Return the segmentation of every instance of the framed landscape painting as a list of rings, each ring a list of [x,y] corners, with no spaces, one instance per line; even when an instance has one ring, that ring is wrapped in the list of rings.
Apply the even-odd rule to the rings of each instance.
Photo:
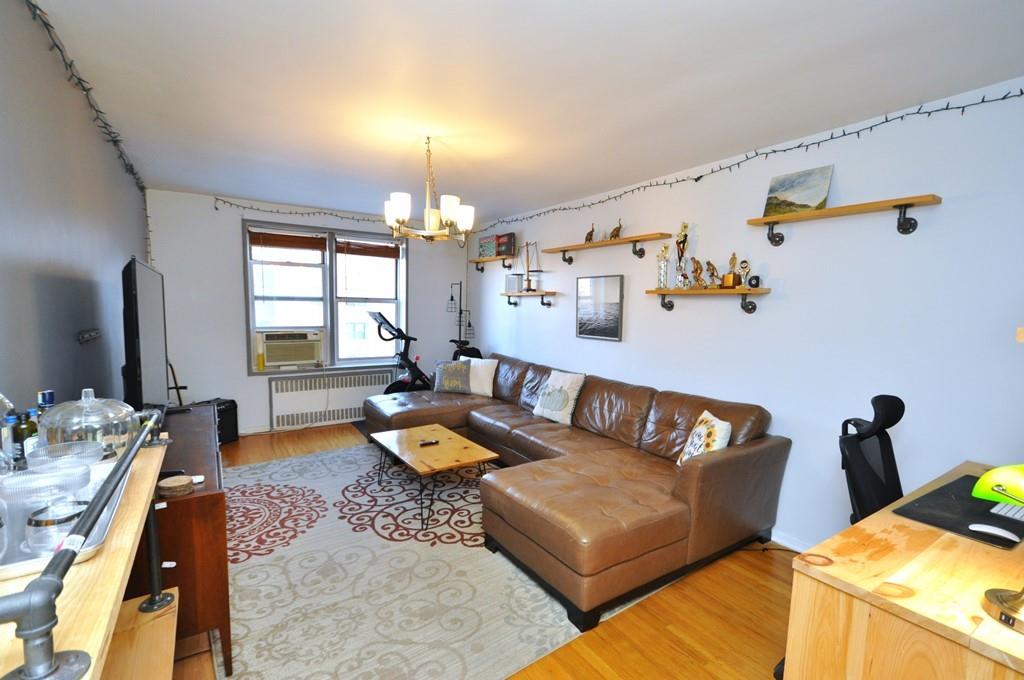
[[[789,213],[823,209],[826,205],[833,168],[831,165],[772,177],[764,211],[764,217]]]
[[[622,341],[623,275],[577,277],[576,332],[577,337],[613,341]]]

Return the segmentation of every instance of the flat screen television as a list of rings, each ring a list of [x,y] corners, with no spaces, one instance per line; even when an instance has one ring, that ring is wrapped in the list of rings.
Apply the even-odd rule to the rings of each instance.
[[[163,275],[133,257],[122,270],[125,364],[122,370],[125,401],[137,410],[147,406],[162,406],[168,403],[168,374],[164,288]]]

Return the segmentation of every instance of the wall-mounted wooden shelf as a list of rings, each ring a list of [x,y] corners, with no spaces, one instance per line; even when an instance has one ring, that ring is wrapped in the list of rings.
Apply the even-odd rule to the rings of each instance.
[[[558,292],[548,291],[523,291],[521,292],[501,292],[500,295],[506,297],[508,306],[518,306],[520,302],[513,300],[513,298],[532,297],[539,297],[541,305],[545,307],[551,307],[552,304],[550,300],[545,300],[545,297],[554,297]]]
[[[645,248],[638,248],[637,244],[643,242],[670,238],[672,234],[661,232],[623,236],[617,239],[608,239],[586,243],[575,244],[543,249],[542,253],[561,253],[562,260],[569,265],[573,264],[574,258],[565,254],[569,252],[627,244],[632,244],[632,252],[636,257],[643,258],[646,253]]]
[[[484,263],[500,261],[502,268],[511,270],[513,267],[513,263],[508,261],[516,258],[510,255],[504,256],[494,256],[474,258],[469,259],[469,262],[473,263],[477,272],[484,273]]]
[[[741,296],[741,309],[748,314],[754,313],[757,308],[756,302],[746,299],[750,296],[768,295],[772,288],[760,288],[739,287],[735,288],[681,288],[651,289],[645,290],[645,294],[661,296],[661,306],[668,311],[674,310],[674,301],[666,299],[670,296],[725,295]]]
[[[899,211],[897,222],[897,230],[902,234],[911,234],[917,229],[917,220],[906,216],[906,211],[909,207],[940,204],[942,200],[940,196],[933,194],[925,194],[884,200],[799,212],[782,214],[748,219],[747,224],[755,227],[768,226],[768,241],[774,246],[782,245],[785,235],[774,232],[774,227],[779,224],[822,219],[885,211],[894,209]]]

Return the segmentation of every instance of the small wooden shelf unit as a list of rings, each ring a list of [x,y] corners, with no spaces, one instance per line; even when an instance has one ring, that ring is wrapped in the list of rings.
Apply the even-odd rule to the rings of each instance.
[[[513,264],[508,260],[514,260],[516,256],[510,255],[498,256],[494,256],[471,258],[467,261],[474,264],[476,270],[482,274],[484,271],[484,263],[500,261],[503,269],[513,269]]]
[[[749,314],[755,313],[757,307],[755,302],[746,298],[750,296],[759,296],[771,293],[771,288],[759,288],[738,287],[734,288],[681,288],[649,289],[645,290],[646,295],[658,295],[661,299],[661,306],[667,311],[672,311],[675,305],[673,301],[666,299],[670,296],[727,295],[741,296],[741,309]]]
[[[502,292],[498,294],[505,297],[509,306],[518,306],[518,302],[513,300],[513,298],[534,297],[539,297],[541,306],[550,307],[552,303],[544,298],[556,296],[558,292],[548,291],[522,291],[520,292]]]
[[[632,253],[639,258],[643,258],[646,253],[645,248],[638,248],[637,244],[642,242],[666,239],[671,237],[671,234],[663,232],[635,235],[624,235],[617,239],[608,239],[586,243],[567,245],[543,249],[542,253],[561,253],[563,261],[570,265],[573,263],[574,258],[565,254],[569,252],[620,245],[632,244]]]
[[[906,210],[913,206],[936,205],[942,202],[941,197],[935,194],[924,194],[834,207],[828,208],[760,217],[747,219],[747,224],[753,227],[768,227],[768,238],[772,245],[779,246],[784,240],[784,235],[774,232],[774,227],[779,224],[815,220],[891,210],[898,210],[897,229],[902,234],[909,234],[916,230],[917,220],[906,216]]]

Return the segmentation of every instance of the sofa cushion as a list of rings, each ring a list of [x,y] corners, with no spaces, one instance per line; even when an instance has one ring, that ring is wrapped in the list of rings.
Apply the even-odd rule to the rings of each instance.
[[[544,420],[540,423],[524,425],[511,431],[508,445],[529,459],[536,460],[559,457],[577,453],[584,454],[605,449],[621,447],[620,442],[571,426]]]
[[[482,396],[493,397],[494,377],[498,363],[496,359],[483,359],[472,357],[461,357],[460,361],[470,364],[470,392]]]
[[[476,395],[427,391],[416,391],[372,396],[364,400],[364,414],[372,431],[399,429],[435,423],[450,428],[461,428],[466,426],[467,415],[472,409],[500,403],[497,400]]]
[[[487,437],[504,446],[511,446],[511,432],[516,429],[527,425],[549,423],[547,419],[537,416],[517,405],[504,403],[494,405],[484,406],[473,410],[468,414],[467,423],[470,429]]]
[[[568,373],[552,370],[544,383],[538,396],[536,405],[533,410],[533,414],[567,425],[571,425],[576,403],[585,378],[585,374],[575,373]]]
[[[691,430],[699,417],[705,410],[732,424],[731,445],[739,445],[764,436],[771,419],[770,413],[760,406],[742,403],[725,401],[674,392],[667,391],[657,393],[649,414],[640,445],[643,450],[661,457],[676,460],[683,451]]]
[[[440,361],[436,363],[434,382],[434,391],[441,392],[468,394],[472,393],[470,375],[470,364],[460,361]]]
[[[588,576],[688,537],[690,525],[689,506],[670,494],[677,473],[674,464],[629,448],[617,448],[583,456],[571,456],[493,471],[484,476],[481,485],[482,501],[485,507],[531,539],[579,574]]]
[[[519,405],[526,409],[533,411],[537,403],[541,391],[552,370],[550,367],[536,364],[531,364],[526,373],[522,386],[519,399]]]
[[[573,421],[574,425],[588,430],[593,433],[614,439],[629,446],[638,447],[655,393],[652,388],[627,384],[595,376],[588,375],[577,400]]]
[[[529,363],[510,357],[492,352],[489,358],[496,359],[498,363],[494,378],[493,397],[509,403],[514,404],[518,402],[523,382],[530,365]]]

